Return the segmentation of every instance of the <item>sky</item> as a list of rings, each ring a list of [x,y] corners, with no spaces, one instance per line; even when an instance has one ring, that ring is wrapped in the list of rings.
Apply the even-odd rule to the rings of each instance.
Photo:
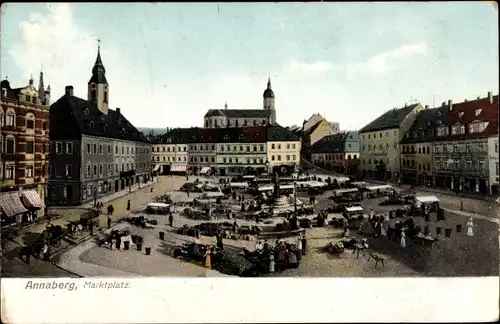
[[[51,85],[53,103],[62,96],[66,85],[72,85],[76,96],[87,98],[87,85],[97,53],[97,40],[101,39],[101,53],[110,90],[109,98],[110,108],[119,107],[124,115],[137,127],[178,127],[201,126],[207,109],[222,109],[227,101],[229,109],[261,109],[267,80],[270,75],[274,92],[278,123],[284,126],[300,125],[314,113],[320,113],[330,121],[338,121],[342,130],[359,129],[388,110],[418,101],[424,105],[437,106],[450,99],[454,102],[486,96],[488,91],[499,92],[498,13],[491,4],[479,2],[407,3],[340,3],[108,3],[50,4],[9,3],[2,5],[0,74],[2,79],[8,78],[12,87],[26,86],[32,73],[37,85],[39,73],[43,68],[45,83]]]

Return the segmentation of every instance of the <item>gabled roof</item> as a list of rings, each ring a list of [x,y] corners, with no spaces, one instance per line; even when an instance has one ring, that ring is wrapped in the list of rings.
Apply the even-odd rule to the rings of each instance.
[[[224,116],[228,118],[269,118],[271,114],[271,110],[255,109],[210,109],[205,115],[205,117],[220,116]]]
[[[311,153],[341,153],[345,152],[345,145],[347,141],[359,141],[359,133],[357,132],[350,131],[327,136],[312,145],[311,149]]]
[[[388,111],[367,125],[362,128],[359,132],[362,133],[377,131],[395,128],[398,128],[401,123],[420,103],[410,105],[397,109],[392,109]]]
[[[498,135],[499,97],[497,94],[496,96],[492,96],[492,101],[490,102],[489,98],[481,98],[474,100],[457,103],[452,104],[451,112],[447,106],[448,112],[442,119],[442,124],[450,128],[448,136],[440,136],[435,139],[438,141],[461,140],[468,139],[483,138]],[[484,131],[479,133],[470,133],[468,125],[475,121],[487,122],[488,124]],[[465,134],[452,135],[450,127],[456,124],[461,124],[465,126]],[[476,109],[481,109],[480,113],[476,116]]]
[[[427,109],[420,111],[417,116],[413,124],[403,138],[401,144],[421,143],[434,141],[436,137],[436,128],[440,123],[446,116],[449,110],[448,107],[438,107],[440,108]]]
[[[19,100],[19,94],[23,87],[19,88],[11,88],[10,83],[8,80],[2,80],[0,84],[0,88],[6,90],[6,94],[5,98],[7,98],[15,100]],[[4,97],[3,92],[2,92],[1,96]]]
[[[233,128],[200,128],[196,127],[190,128],[180,128],[174,129],[158,137],[155,142],[156,144],[167,143],[175,144],[186,143],[260,143],[268,141],[299,141],[300,139],[286,129],[280,126],[271,126],[266,126],[249,127]]]
[[[73,138],[81,136],[82,134],[87,135],[135,141],[147,142],[145,136],[140,132],[119,112],[108,108],[108,114],[106,115],[101,112],[94,103],[88,101],[78,97],[66,94],[52,104],[50,110],[51,126],[50,135],[51,139],[64,139],[69,137]]]

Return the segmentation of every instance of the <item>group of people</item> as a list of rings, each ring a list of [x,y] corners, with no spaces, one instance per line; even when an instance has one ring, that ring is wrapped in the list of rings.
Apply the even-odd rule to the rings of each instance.
[[[274,246],[270,245],[267,240],[263,241],[257,241],[256,246],[256,250],[264,259],[267,263],[267,270],[270,274],[276,271],[282,271],[288,268],[297,268],[302,257],[302,256],[306,254],[307,242],[305,235],[300,235],[294,244],[288,243],[283,240],[279,239],[276,241]]]

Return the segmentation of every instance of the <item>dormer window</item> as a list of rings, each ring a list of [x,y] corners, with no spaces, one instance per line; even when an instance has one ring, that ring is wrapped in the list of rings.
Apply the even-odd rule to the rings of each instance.
[[[475,116],[478,116],[482,111],[482,109],[475,109]]]
[[[26,98],[26,102],[30,102],[31,100],[31,96],[27,95],[24,97]]]
[[[469,133],[480,133],[484,131],[488,125],[488,123],[479,121],[475,121],[470,124],[469,125]]]
[[[461,117],[462,119],[462,117],[464,114],[464,112],[459,112],[458,114],[460,119]]]
[[[89,123],[89,128],[92,129],[94,128],[94,123],[95,122],[91,121]]]
[[[85,108],[84,113],[85,116],[89,116],[89,109],[87,108]]]
[[[2,97],[7,97],[7,89],[3,88],[2,89]]]
[[[239,140],[244,140],[244,135],[242,134],[239,135]]]
[[[444,125],[437,128],[437,136],[445,136],[449,135],[449,130],[447,126]]]
[[[456,124],[452,126],[452,135],[456,135],[465,134],[465,126],[461,124]]]

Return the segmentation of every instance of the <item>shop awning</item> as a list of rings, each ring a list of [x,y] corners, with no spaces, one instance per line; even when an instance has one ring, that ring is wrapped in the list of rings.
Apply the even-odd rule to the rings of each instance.
[[[22,193],[23,201],[26,206],[30,208],[42,208],[44,207],[44,203],[37,191],[33,189],[29,189],[31,190],[24,190]]]
[[[153,169],[153,171],[158,171],[160,167],[159,163],[158,165],[155,165]]]
[[[200,169],[200,174],[208,173],[210,171],[210,167],[202,167],[201,171]]]
[[[0,193],[0,209],[7,217],[11,217],[22,213],[27,212],[27,210],[22,203],[18,191],[14,192]]]
[[[172,165],[170,171],[173,172],[186,172],[187,168],[187,166],[185,165]]]

